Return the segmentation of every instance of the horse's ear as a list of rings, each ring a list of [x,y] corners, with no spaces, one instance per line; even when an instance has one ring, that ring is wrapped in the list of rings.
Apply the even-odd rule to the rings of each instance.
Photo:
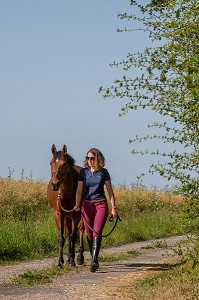
[[[62,150],[65,155],[67,154],[67,148],[65,144],[64,143]]]
[[[51,148],[51,149],[53,156],[56,152],[56,146],[53,144]]]

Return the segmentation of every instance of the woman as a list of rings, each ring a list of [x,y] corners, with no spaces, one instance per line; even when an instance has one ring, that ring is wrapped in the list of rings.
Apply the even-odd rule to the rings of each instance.
[[[102,232],[108,216],[108,206],[107,201],[104,190],[104,186],[105,184],[110,200],[112,209],[112,213],[113,217],[117,216],[117,210],[115,204],[115,198],[113,190],[109,173],[104,167],[105,163],[105,159],[103,155],[99,150],[95,148],[91,148],[87,153],[84,163],[85,167],[86,168],[82,168],[79,174],[78,185],[76,195],[76,204],[74,209],[78,211],[82,203],[82,211],[86,234],[90,252],[92,257],[90,272],[95,272],[99,268],[98,257],[101,245],[102,236]]]

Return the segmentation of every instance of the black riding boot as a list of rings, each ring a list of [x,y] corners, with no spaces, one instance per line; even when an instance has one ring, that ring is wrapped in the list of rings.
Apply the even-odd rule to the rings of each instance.
[[[94,272],[99,268],[98,257],[101,245],[102,236],[97,236],[93,238],[92,253],[92,259],[90,271],[93,272]]]
[[[92,250],[93,242],[92,238],[91,240],[87,238],[87,243],[88,241],[89,250],[92,258]]]

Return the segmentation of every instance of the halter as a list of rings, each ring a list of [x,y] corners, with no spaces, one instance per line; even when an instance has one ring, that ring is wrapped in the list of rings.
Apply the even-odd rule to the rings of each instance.
[[[67,166],[67,168],[65,172],[62,177],[58,180],[58,188],[60,191],[60,187],[64,180],[64,178],[69,171],[69,166]],[[58,174],[59,172],[59,170],[54,170],[56,171],[52,171],[51,174],[52,175],[56,173]],[[53,184],[51,179],[50,181],[50,184],[53,189]]]

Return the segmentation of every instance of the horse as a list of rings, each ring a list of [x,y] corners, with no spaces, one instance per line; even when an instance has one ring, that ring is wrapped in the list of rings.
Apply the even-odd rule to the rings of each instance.
[[[67,263],[71,266],[75,266],[75,245],[78,239],[79,241],[79,251],[77,257],[77,264],[81,266],[84,262],[84,256],[83,254],[84,250],[83,239],[84,227],[82,217],[80,211],[74,211],[74,207],[76,202],[76,193],[78,178],[78,174],[81,169],[81,167],[75,165],[75,161],[73,157],[67,153],[67,148],[64,143],[62,150],[57,151],[56,146],[53,144],[51,148],[52,158],[50,162],[51,170],[51,178],[48,184],[47,191],[47,197],[49,202],[54,209],[55,220],[57,228],[58,234],[58,244],[59,252],[58,267],[64,264],[63,250],[66,237],[68,240],[68,258]]]

